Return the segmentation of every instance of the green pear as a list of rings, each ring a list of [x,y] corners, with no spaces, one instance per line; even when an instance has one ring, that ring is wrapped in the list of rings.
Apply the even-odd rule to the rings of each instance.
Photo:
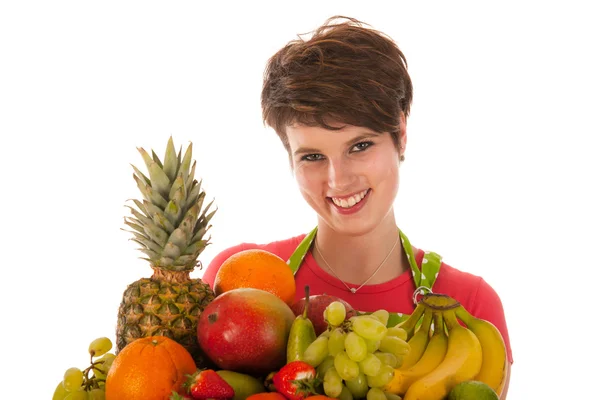
[[[305,301],[303,313],[297,316],[293,322],[291,328],[287,343],[287,363],[294,361],[301,360],[306,348],[316,339],[316,335],[313,323],[311,321],[307,316],[310,303],[309,286],[305,285]]]

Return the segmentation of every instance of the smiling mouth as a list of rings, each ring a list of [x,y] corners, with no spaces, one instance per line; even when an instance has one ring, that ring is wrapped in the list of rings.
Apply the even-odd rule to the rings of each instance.
[[[350,208],[361,202],[366,196],[370,189],[368,189],[363,191],[352,196],[345,197],[341,198],[337,197],[330,197],[331,201],[337,206],[343,208]]]

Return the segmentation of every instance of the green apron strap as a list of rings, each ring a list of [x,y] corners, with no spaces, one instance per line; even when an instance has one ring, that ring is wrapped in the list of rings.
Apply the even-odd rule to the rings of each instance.
[[[290,257],[287,262],[291,269],[294,275],[296,274],[309,250],[316,235],[317,229],[316,226],[312,231],[308,233]]]
[[[411,244],[407,237],[399,230],[400,238],[409,263],[414,282],[417,289],[421,288],[419,292],[424,295],[423,287],[431,291],[440,270],[442,257],[436,253],[427,251],[425,253],[421,264],[421,268],[418,267]],[[298,271],[316,236],[317,229],[316,227],[307,234],[289,258],[287,262],[294,274]],[[410,314],[393,313],[391,312],[388,322],[388,326],[393,326],[399,322],[407,318]]]

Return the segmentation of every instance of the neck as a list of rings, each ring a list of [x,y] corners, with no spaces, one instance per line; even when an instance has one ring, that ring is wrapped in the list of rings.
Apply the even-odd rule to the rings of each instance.
[[[315,241],[319,251],[313,246],[312,253],[317,263],[323,270],[347,283],[361,285],[369,278],[368,285],[386,282],[397,277],[409,268],[401,242],[397,243],[399,236],[398,228],[393,220],[392,223],[382,224],[370,232],[360,235],[343,235],[331,229],[323,224],[319,224],[318,232]],[[332,268],[333,273],[328,269]],[[371,276],[377,270],[376,274]]]

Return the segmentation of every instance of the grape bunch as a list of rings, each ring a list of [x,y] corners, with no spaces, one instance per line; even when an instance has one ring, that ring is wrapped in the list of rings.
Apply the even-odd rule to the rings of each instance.
[[[82,370],[76,367],[72,367],[66,370],[64,374],[63,379],[56,387],[52,400],[105,400],[105,394],[104,387],[107,374],[116,356],[114,353],[109,352],[113,345],[110,339],[105,337],[101,337],[92,341],[89,346],[90,362],[90,366]]]
[[[316,368],[318,375],[323,381],[323,390],[327,396],[344,400],[358,399],[377,400],[388,400],[401,399],[396,395],[384,392],[382,388],[390,382],[394,376],[394,369],[401,365],[410,348],[407,342],[407,331],[398,327],[387,328],[389,313],[382,309],[369,314],[361,314],[346,319],[346,309],[340,301],[334,301],[328,305],[324,312],[324,316],[329,328],[313,341],[304,352],[303,360]]]

